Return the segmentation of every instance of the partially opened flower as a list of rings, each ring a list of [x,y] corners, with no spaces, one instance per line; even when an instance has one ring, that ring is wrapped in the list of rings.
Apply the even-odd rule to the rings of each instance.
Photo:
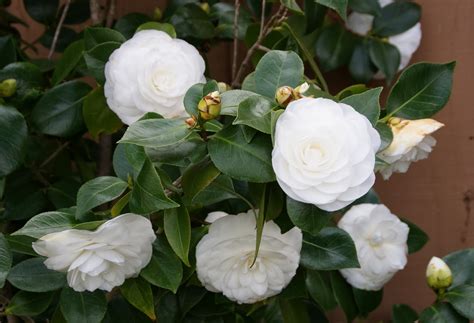
[[[136,276],[150,261],[152,253],[152,244],[156,237],[152,228],[151,222],[146,218],[139,215],[128,213],[117,217],[104,223],[95,231],[78,230],[73,229],[48,234],[33,243],[33,249],[39,254],[46,257],[45,264],[47,268],[58,271],[67,272],[68,285],[77,291],[93,291],[97,289],[109,291],[114,287],[122,285],[125,279]]]
[[[400,60],[399,71],[403,69],[408,65],[411,58],[418,48],[422,37],[421,24],[419,22],[406,31],[400,34],[388,37],[388,42],[396,47],[400,53]],[[364,36],[368,34],[372,28],[374,18],[372,15],[353,12],[348,17],[346,25],[348,29],[356,33]],[[394,2],[394,0],[379,0],[380,5],[384,7]],[[379,71],[374,77],[378,79],[382,79],[385,77],[382,72]]]
[[[120,48],[113,52],[105,67],[106,82],[104,88],[104,92],[109,106],[120,118],[126,124],[131,124],[148,112],[156,112],[167,118],[186,116],[183,101],[184,95],[191,86],[205,81],[204,73],[205,67],[204,61],[195,47],[180,39],[173,39],[165,32],[154,30],[145,30],[137,33],[129,40],[122,44]]]
[[[435,290],[445,289],[451,286],[453,279],[452,271],[446,263],[441,259],[437,257],[432,257],[428,265],[426,270],[426,274],[427,282],[430,287]]]
[[[436,144],[436,140],[430,135],[445,125],[433,119],[405,120],[398,118],[393,118],[388,121],[393,133],[393,140],[389,147],[378,154],[378,157],[386,163],[378,168],[384,179],[388,179],[394,172],[405,173],[408,169],[411,163],[421,160],[426,159]]]
[[[392,214],[386,206],[379,204],[360,204],[352,207],[343,217],[338,223],[338,227],[346,231],[352,238],[356,247],[360,268],[341,269],[340,271],[349,284],[359,289],[368,290],[380,290],[394,275],[398,271],[404,268],[407,262],[407,243],[409,228],[406,224],[400,221],[399,218]]]
[[[302,231],[296,227],[282,235],[279,227],[272,221],[267,222],[264,227],[258,256],[252,267],[255,254],[256,234],[256,222],[253,210],[251,210],[246,213],[234,215],[217,214],[221,216],[210,225],[208,234],[204,236],[198,244],[196,250],[196,268],[199,279],[206,289],[215,292],[221,292],[230,299],[239,303],[254,303],[278,294],[287,286],[295,274],[298,267],[302,242]]]
[[[375,154],[380,145],[380,137],[366,117],[356,111],[349,105],[322,98],[303,98],[290,103],[277,122],[276,127],[274,148],[272,154],[272,163],[279,185],[288,196],[295,200],[306,203],[313,204],[326,211],[333,211],[343,208],[368,192],[373,185],[375,180],[374,170],[375,160]]]

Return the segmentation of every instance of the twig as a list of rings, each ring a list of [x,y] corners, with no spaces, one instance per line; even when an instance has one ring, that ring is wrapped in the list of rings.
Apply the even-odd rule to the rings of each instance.
[[[112,26],[114,19],[115,12],[116,6],[116,0],[110,0],[108,6],[107,14],[106,19],[106,27],[110,28]]]
[[[238,36],[239,28],[238,23],[240,7],[240,2],[239,0],[235,0],[234,19],[233,25],[234,37],[233,42],[232,71],[232,79],[234,79],[236,75],[237,71],[238,46]]]
[[[264,39],[271,31],[274,26],[282,22],[286,17],[287,9],[281,5],[277,12],[270,19],[264,26],[260,31],[259,35],[255,43],[251,46],[246,55],[240,66],[238,71],[233,79],[232,84],[233,88],[237,87],[240,83],[240,79],[242,78],[242,75],[250,62],[252,56],[261,44]],[[264,15],[261,16],[264,17]]]
[[[183,176],[179,176],[172,184],[172,186],[175,187],[179,188],[181,187],[182,177]],[[175,193],[174,191],[167,188],[167,189],[164,190],[166,196],[168,196],[168,197],[174,193]]]
[[[67,0],[65,4],[64,8],[57,26],[52,43],[48,56],[48,60],[51,60],[53,54],[55,50],[57,43],[62,27],[63,24],[69,9],[71,0]]]
[[[99,4],[98,0],[90,0],[90,7],[91,19],[92,25],[96,25],[101,23],[100,5]]]
[[[259,45],[257,49],[262,51],[267,52],[271,51],[271,49],[269,49],[269,48],[262,45]]]
[[[65,142],[54,151],[39,167],[39,168],[43,168],[44,167],[55,158],[56,158],[59,153],[65,148],[69,145],[69,142]]]

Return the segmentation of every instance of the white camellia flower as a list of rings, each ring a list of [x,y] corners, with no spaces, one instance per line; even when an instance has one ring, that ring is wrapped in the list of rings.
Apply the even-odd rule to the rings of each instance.
[[[72,229],[48,234],[33,243],[33,248],[38,254],[49,258],[43,263],[50,269],[67,273],[68,284],[76,291],[93,291],[97,289],[109,291],[114,287],[122,285],[125,279],[136,276],[150,261],[152,254],[152,243],[156,238],[150,221],[146,218],[139,215],[128,213],[119,216],[104,223],[94,231]]]
[[[400,34],[388,37],[388,42],[398,48],[400,55],[400,62],[399,71],[403,69],[408,65],[411,58],[420,45],[422,36],[421,25],[422,24],[418,23],[406,31]],[[372,15],[353,12],[348,17],[346,27],[353,32],[363,36],[367,35],[372,28],[374,18]],[[380,5],[383,7],[394,2],[394,0],[379,0]],[[382,79],[385,77],[382,72],[379,71],[375,76],[376,79]]]
[[[230,299],[239,303],[254,303],[278,294],[287,286],[295,274],[299,264],[300,254],[302,243],[302,231],[296,227],[282,235],[279,227],[272,221],[265,223],[259,252],[255,263],[251,266],[255,255],[256,233],[256,221],[253,209],[247,212],[234,215],[225,215],[217,219],[210,225],[208,234],[203,237],[196,247],[196,267],[198,278],[206,289],[213,292],[221,292]]]
[[[104,88],[104,92],[109,106],[120,118],[126,124],[131,124],[148,112],[155,112],[167,118],[186,116],[183,101],[184,95],[193,84],[205,82],[204,72],[205,64],[197,49],[183,40],[171,38],[167,33],[155,30],[144,30],[137,33],[112,53],[105,67],[106,82]]]
[[[368,192],[373,185],[375,180],[374,170],[375,160],[375,154],[380,145],[380,136],[365,116],[357,112],[349,105],[322,98],[303,98],[290,103],[278,120],[276,126],[274,148],[272,154],[272,164],[279,184],[286,194],[295,200],[306,203],[313,204],[326,211],[335,211],[348,205]]]
[[[436,140],[430,135],[445,125],[433,119],[403,120],[399,118],[390,118],[389,123],[393,133],[393,140],[389,147],[378,153],[378,157],[386,163],[386,165],[379,166],[378,169],[386,181],[395,172],[404,173],[408,170],[410,163],[426,159],[436,144]]]
[[[386,206],[379,204],[360,204],[352,207],[343,217],[338,223],[338,227],[344,230],[350,235],[354,242],[356,247],[360,268],[341,269],[340,271],[349,284],[359,289],[376,291],[381,289],[394,275],[398,271],[404,268],[407,262],[407,243],[409,228],[406,224],[400,221],[399,218],[392,214]]]

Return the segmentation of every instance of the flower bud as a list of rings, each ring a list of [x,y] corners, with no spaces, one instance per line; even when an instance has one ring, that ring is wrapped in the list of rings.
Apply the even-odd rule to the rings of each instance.
[[[16,80],[14,79],[6,79],[0,83],[0,97],[8,97],[12,96],[16,92],[17,84]]]
[[[153,12],[153,18],[155,21],[159,21],[161,20],[163,15],[161,9],[158,7],[156,7]]]
[[[306,82],[303,83],[294,89],[295,94],[300,98],[302,97],[302,94],[306,92],[309,88],[309,84]]]
[[[441,259],[437,257],[433,257],[430,261],[427,267],[426,274],[428,284],[432,289],[436,290],[445,289],[451,286],[453,280],[452,273],[450,269],[446,263]]]
[[[279,88],[278,88],[275,95],[275,98],[278,104],[284,107],[286,107],[294,98],[293,91],[294,91],[292,87],[287,86],[283,86]]]
[[[215,91],[210,93],[205,96],[199,101],[198,108],[200,116],[203,120],[211,120],[216,118],[220,115],[221,107],[221,99],[220,95],[218,91]]]
[[[231,89],[231,88],[227,83],[223,82],[218,82],[217,85],[218,83],[218,88],[220,93],[226,92],[227,91]]]
[[[193,117],[186,119],[185,122],[190,128],[192,128],[196,125],[196,121],[195,117]]]
[[[210,12],[210,7],[208,3],[206,2],[204,2],[200,4],[201,9],[207,13],[208,15]]]

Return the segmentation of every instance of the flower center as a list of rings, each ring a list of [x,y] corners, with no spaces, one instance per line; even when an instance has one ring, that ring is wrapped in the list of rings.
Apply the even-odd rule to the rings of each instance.
[[[383,237],[381,233],[377,231],[369,238],[369,244],[373,247],[378,247],[382,245],[384,241]]]

